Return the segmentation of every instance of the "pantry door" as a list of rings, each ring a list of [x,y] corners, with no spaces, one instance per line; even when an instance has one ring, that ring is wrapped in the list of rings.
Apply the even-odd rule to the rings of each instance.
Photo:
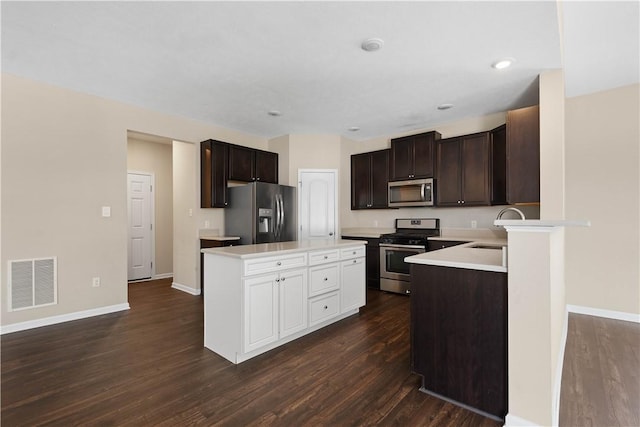
[[[153,178],[152,174],[136,173],[128,173],[127,185],[128,191],[128,281],[151,278],[152,274],[153,216]]]
[[[337,211],[338,207],[337,198],[337,170],[318,170],[304,169],[298,171],[299,191],[298,215],[299,233],[299,240],[337,238]]]

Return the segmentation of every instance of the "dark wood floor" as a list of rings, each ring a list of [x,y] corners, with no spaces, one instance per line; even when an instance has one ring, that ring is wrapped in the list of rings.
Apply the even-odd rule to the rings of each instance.
[[[202,300],[171,288],[168,279],[130,285],[129,296],[131,310],[2,336],[1,426],[63,425],[280,425],[287,426],[318,425],[497,426],[501,424],[419,392],[420,378],[409,371],[409,298],[369,290],[367,306],[359,314],[236,366],[203,347]],[[621,322],[622,342],[608,320],[589,317],[583,322],[571,315],[562,390],[561,425],[638,425],[638,325]],[[591,376],[582,374],[584,359],[595,373]],[[611,415],[601,418],[603,407]]]
[[[570,314],[562,380],[560,414],[560,426],[640,426],[640,324],[577,314]]]
[[[203,347],[203,313],[201,299],[170,288],[170,279],[129,286],[131,310],[2,336],[2,426],[61,425],[227,425],[231,426],[262,425],[302,426],[307,425],[498,426],[502,424],[419,392],[420,378],[409,371],[409,298],[370,290],[367,305],[359,314],[238,365],[234,365]]]

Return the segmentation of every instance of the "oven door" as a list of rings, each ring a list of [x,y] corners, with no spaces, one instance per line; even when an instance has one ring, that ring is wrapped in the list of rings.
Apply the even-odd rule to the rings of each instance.
[[[406,245],[384,244],[380,244],[380,277],[382,278],[406,281],[410,281],[410,264],[405,262],[403,258],[426,252],[425,251],[425,247],[417,245]]]

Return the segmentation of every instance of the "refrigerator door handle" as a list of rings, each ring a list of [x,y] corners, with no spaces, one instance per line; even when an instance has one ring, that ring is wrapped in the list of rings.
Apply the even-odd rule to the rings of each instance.
[[[279,233],[281,234],[285,225],[285,219],[284,200],[282,194],[279,194],[280,204],[280,216],[281,214],[280,221],[280,231]]]
[[[275,210],[274,231],[274,241],[278,241],[279,229],[279,218],[280,216],[279,211],[280,209],[279,196],[277,193],[275,196]]]

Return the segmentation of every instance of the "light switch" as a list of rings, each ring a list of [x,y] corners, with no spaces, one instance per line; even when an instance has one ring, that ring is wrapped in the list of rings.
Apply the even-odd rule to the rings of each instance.
[[[110,217],[111,215],[111,210],[110,206],[103,206],[102,209],[102,217]]]

